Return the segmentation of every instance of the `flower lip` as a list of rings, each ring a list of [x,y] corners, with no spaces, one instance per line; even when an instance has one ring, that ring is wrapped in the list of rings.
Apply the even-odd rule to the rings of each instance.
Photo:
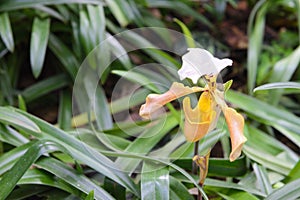
[[[227,58],[223,59],[219,59],[213,56],[209,51],[199,48],[189,48],[187,53],[186,54],[182,56],[183,63],[181,68],[178,72],[180,79],[182,80],[186,78],[190,78],[193,82],[195,84],[196,84],[199,78],[204,75],[214,75],[218,74],[221,70],[228,66],[232,65],[233,61]]]

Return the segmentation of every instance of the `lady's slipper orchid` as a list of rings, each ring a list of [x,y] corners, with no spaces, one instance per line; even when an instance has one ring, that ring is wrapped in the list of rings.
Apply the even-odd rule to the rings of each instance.
[[[218,88],[221,84],[217,84],[216,79],[219,72],[228,65],[232,65],[232,61],[229,59],[219,59],[212,56],[208,51],[197,48],[191,48],[189,52],[182,57],[183,61],[182,67],[178,72],[181,79],[190,78],[195,83],[197,83],[198,79],[203,76],[207,83],[204,88],[198,87],[189,87],[177,82],[173,83],[169,90],[163,94],[150,94],[146,99],[146,103],[140,107],[140,116],[149,119],[153,113],[166,104],[178,98],[197,92],[202,92],[196,107],[192,109],[190,103],[190,97],[185,97],[183,101],[183,108],[185,116],[184,133],[187,141],[194,142],[199,140],[216,127],[216,123],[221,110],[224,114],[229,129],[231,141],[232,149],[230,156],[230,161],[233,161],[240,156],[243,144],[248,140],[243,136],[244,118],[232,108],[228,107],[224,99],[224,92]]]

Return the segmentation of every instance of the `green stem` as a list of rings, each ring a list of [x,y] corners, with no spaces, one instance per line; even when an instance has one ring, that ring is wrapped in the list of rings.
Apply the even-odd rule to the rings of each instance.
[[[196,175],[197,175],[198,167],[197,163],[195,162],[193,162],[192,165],[192,173]],[[197,154],[198,155],[199,140],[198,142],[197,140],[194,144],[194,158]]]

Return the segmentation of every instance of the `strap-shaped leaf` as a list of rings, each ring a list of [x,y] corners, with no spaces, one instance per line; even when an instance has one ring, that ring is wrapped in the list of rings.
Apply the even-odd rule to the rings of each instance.
[[[36,132],[40,132],[40,130],[38,126],[32,121],[26,117],[18,113],[14,112],[14,110],[10,108],[6,107],[0,107],[0,122],[6,124],[14,125],[17,127],[21,127],[24,129]]]
[[[300,83],[296,82],[277,82],[273,83],[265,84],[255,88],[254,91],[255,92],[260,90],[264,90],[279,89],[285,89],[289,88],[294,89],[300,89]]]
[[[256,176],[257,180],[256,182],[263,193],[268,194],[269,194],[273,191],[272,186],[268,177],[268,175],[266,169],[262,166],[259,165],[255,163],[253,165],[254,172]]]
[[[266,200],[270,200],[285,199],[295,199],[300,197],[300,179],[298,179],[294,181],[289,183],[277,190],[276,190],[267,197]]]
[[[68,183],[74,187],[86,193],[87,193],[92,190],[94,190],[94,195],[96,199],[115,199],[103,189],[95,184],[95,183],[82,174],[79,174],[78,172],[67,165],[53,158],[41,158],[43,159],[39,159],[36,163],[37,166],[46,170],[54,174]]]
[[[8,13],[5,12],[5,13],[0,14],[0,34],[3,41],[9,51],[13,52],[14,50],[14,42],[13,35],[10,22]]]
[[[143,200],[162,199],[169,199],[169,170],[167,166],[151,163],[153,162],[144,162],[143,165],[141,179],[141,195]]]
[[[28,103],[53,91],[57,90],[66,86],[70,82],[68,78],[65,74],[60,74],[45,79],[36,83],[28,87],[22,92],[22,96],[24,99],[26,103]]]
[[[42,140],[33,144],[26,152],[17,162],[2,178],[0,182],[0,197],[4,199],[6,198],[13,189],[19,180],[31,165],[42,155],[47,152],[52,151],[57,149],[53,146],[56,146],[51,142]]]
[[[41,5],[52,5],[65,4],[65,3],[69,4],[73,3],[90,4],[88,3],[99,4],[104,2],[101,0],[21,0],[23,1],[17,0],[4,0],[0,2],[0,11],[5,11],[21,9],[33,7]]]
[[[75,138],[69,134],[38,118],[25,112],[16,109],[17,113],[23,115],[33,121],[40,129],[43,133],[42,134],[34,132],[31,133],[37,138],[42,139],[47,138],[68,149],[68,153],[76,160],[80,162],[85,163],[92,168],[110,178],[121,185],[125,187],[136,195],[139,196],[138,190],[136,186],[128,176],[119,170],[119,168],[108,158],[94,149],[89,146],[84,144],[79,140]]]
[[[227,93],[227,97],[228,101],[236,105],[240,108],[252,115],[249,116],[268,125],[274,126],[277,129],[281,129],[286,130],[291,132],[291,134],[287,136],[297,144],[300,144],[300,136],[299,138],[300,130],[300,118],[287,111],[271,105],[252,97],[248,96],[247,95],[229,90]],[[286,132],[281,132],[284,134]]]
[[[49,18],[41,19],[37,17],[35,17],[33,23],[32,31],[31,35],[30,52],[30,60],[33,74],[36,79],[40,74],[41,73],[45,57],[47,44],[48,44],[49,31],[50,27],[50,20]]]

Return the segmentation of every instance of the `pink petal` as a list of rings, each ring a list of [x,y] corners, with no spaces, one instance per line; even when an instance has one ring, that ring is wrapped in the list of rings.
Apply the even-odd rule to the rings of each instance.
[[[199,87],[188,87],[183,85],[183,84],[175,82],[168,91],[163,94],[149,94],[146,99],[146,103],[141,106],[139,113],[141,117],[148,119],[150,118],[152,113],[153,113],[166,104],[176,99],[189,94],[202,91],[206,89]]]
[[[223,109],[223,111],[225,116],[226,122],[228,126],[230,134],[232,149],[230,156],[230,160],[231,162],[235,160],[240,156],[242,149],[243,145],[247,140],[243,133],[244,125],[244,119],[242,115],[238,113],[232,108],[227,107]]]

